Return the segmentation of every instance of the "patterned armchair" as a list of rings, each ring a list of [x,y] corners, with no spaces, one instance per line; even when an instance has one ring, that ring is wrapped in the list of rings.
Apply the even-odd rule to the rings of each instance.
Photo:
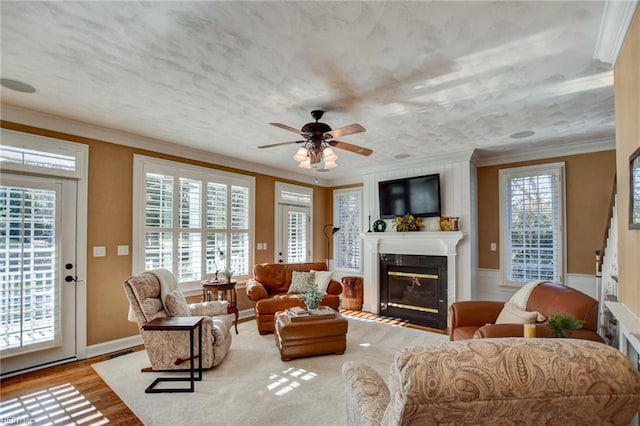
[[[232,340],[231,328],[233,323],[233,317],[227,314],[228,301],[215,301],[188,305],[181,292],[177,288],[165,295],[163,304],[161,297],[161,283],[163,278],[167,281],[176,280],[168,270],[146,271],[124,281],[124,289],[130,304],[130,319],[136,319],[153,371],[184,369],[189,368],[190,348],[189,333],[182,331],[144,331],[142,326],[155,318],[174,316],[205,316],[202,328],[203,335],[202,368],[211,368],[221,363],[228,351]],[[195,341],[197,351],[198,339],[196,330]]]
[[[488,338],[449,342],[403,349],[395,357],[390,370],[388,384],[370,367],[351,361],[344,364],[342,370],[346,383],[347,424],[352,425],[440,425],[444,424],[469,425],[517,424],[574,425],[628,425],[640,407],[640,374],[622,353],[601,343],[574,339],[561,339]]]

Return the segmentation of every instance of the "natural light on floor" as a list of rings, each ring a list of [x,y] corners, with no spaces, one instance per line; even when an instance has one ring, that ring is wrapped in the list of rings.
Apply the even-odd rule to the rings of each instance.
[[[8,400],[0,403],[0,425],[57,425],[61,424],[68,425],[79,425],[96,426],[109,423],[108,419],[98,410],[70,383],[32,393],[21,397]]]
[[[302,382],[307,382],[316,378],[317,374],[303,369],[291,367],[280,374],[274,374],[270,375],[269,379],[271,382],[267,387],[269,391],[273,392],[277,396],[282,396],[292,391],[301,386]]]

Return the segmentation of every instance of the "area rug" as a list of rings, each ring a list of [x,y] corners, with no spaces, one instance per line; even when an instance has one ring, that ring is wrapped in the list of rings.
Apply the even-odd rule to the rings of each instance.
[[[157,377],[172,377],[183,373],[141,373],[140,369],[149,365],[146,352],[140,351],[92,365],[95,370],[145,425],[342,425],[346,424],[344,392],[344,380],[341,374],[341,367],[344,362],[354,360],[372,366],[386,379],[393,357],[402,347],[432,343],[448,340],[445,335],[348,316],[347,351],[342,355],[327,355],[295,359],[288,362],[281,362],[273,335],[259,335],[254,320],[239,324],[239,335],[235,335],[228,355],[220,365],[204,373],[203,381],[196,384],[194,393],[164,394],[145,394],[144,389]]]

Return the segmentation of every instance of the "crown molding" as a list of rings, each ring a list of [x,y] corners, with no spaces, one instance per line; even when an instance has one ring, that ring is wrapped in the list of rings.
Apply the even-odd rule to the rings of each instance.
[[[616,149],[615,140],[615,136],[597,139],[577,141],[570,143],[564,143],[560,146],[538,146],[531,149],[507,150],[498,152],[489,150],[477,150],[474,154],[472,160],[477,167],[491,166],[550,158],[582,154]]]
[[[360,170],[346,176],[341,176],[328,182],[333,186],[339,186],[363,182],[363,172],[368,175],[387,172],[391,170],[395,170],[449,164],[464,162],[470,162],[473,157],[475,150],[471,149],[452,152],[434,154],[427,158],[423,158],[414,160],[401,161],[393,162],[393,165],[388,164],[370,167],[365,170]]]
[[[610,0],[606,1],[597,42],[594,54],[594,58],[609,64],[614,65],[621,50],[635,11],[637,4],[637,0],[619,1],[621,0]]]
[[[241,171],[262,174],[284,179],[320,186],[329,186],[328,181],[320,176],[316,180],[315,176],[306,175],[257,163],[246,161],[176,144],[103,127],[13,105],[3,103],[0,108],[2,120],[15,123],[102,141],[119,145],[161,153],[192,160],[202,161],[210,164],[237,169]]]

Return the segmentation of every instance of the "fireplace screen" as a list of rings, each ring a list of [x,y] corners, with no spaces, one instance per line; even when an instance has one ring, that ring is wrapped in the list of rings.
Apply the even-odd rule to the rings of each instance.
[[[380,314],[400,318],[419,324],[441,329],[446,329],[447,303],[447,258],[442,256],[404,255],[394,254],[380,254]]]
[[[389,293],[388,306],[433,313],[438,313],[437,286],[438,275],[418,273],[391,271],[388,271]]]

